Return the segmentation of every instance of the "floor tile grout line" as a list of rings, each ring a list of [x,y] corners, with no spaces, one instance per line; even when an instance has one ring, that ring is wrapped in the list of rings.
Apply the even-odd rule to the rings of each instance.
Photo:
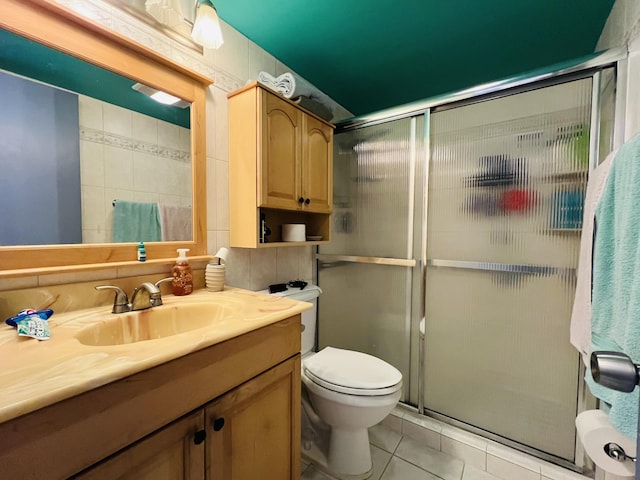
[[[382,480],[390,464],[392,459],[393,459],[394,455],[392,454],[387,461],[380,475],[379,480]]]
[[[400,456],[396,455],[396,452],[400,444],[405,437],[404,435],[401,435],[400,441],[398,443],[387,465],[387,466],[394,457],[409,464],[414,466],[423,471],[439,479],[446,480],[440,476],[433,472],[432,472],[413,462]],[[464,469],[464,461],[463,463],[463,471]],[[382,480],[382,475],[380,476],[381,480]],[[462,479],[462,473],[460,479]],[[386,466],[385,469],[386,472]]]

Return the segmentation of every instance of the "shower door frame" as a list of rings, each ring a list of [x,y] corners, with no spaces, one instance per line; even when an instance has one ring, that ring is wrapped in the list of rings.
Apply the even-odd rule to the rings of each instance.
[[[628,54],[625,49],[612,49],[592,56],[586,60],[558,68],[551,67],[545,72],[527,74],[487,84],[363,116],[353,118],[336,125],[336,133],[358,129],[409,117],[424,116],[424,164],[423,187],[424,197],[420,252],[415,261],[415,268],[419,268],[420,286],[413,285],[411,292],[419,294],[420,306],[418,311],[410,310],[410,336],[418,335],[417,359],[411,354],[411,381],[417,382],[417,405],[403,404],[403,407],[423,415],[428,415],[447,423],[481,435],[548,461],[573,469],[593,468],[594,467],[576,436],[574,463],[489,433],[473,426],[427,410],[424,405],[424,359],[425,355],[424,336],[427,254],[426,234],[427,226],[429,169],[431,158],[430,131],[431,113],[512,95],[584,78],[592,78],[591,118],[588,172],[592,172],[600,162],[599,154],[601,70],[614,67],[615,97],[615,110],[611,140],[611,151],[623,144],[625,128]],[[596,401],[586,387],[584,379],[585,367],[580,360],[577,399],[577,413],[596,406]],[[500,269],[506,268],[516,271],[525,271],[529,266],[508,266],[481,264],[474,262],[454,262],[469,264],[459,266],[463,268]],[[345,258],[346,261],[366,262],[372,259]],[[433,261],[440,265],[443,261]],[[317,254],[320,259],[324,254]]]

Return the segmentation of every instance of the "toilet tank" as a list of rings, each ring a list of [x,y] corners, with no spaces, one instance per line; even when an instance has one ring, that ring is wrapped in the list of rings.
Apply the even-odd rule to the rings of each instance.
[[[317,285],[309,284],[303,289],[297,288],[289,286],[286,291],[270,294],[272,295],[282,296],[296,300],[308,302],[313,304],[313,308],[309,310],[302,312],[301,317],[302,325],[301,354],[303,355],[314,350],[315,342],[316,327],[317,311],[317,298],[323,292]],[[259,293],[269,294],[268,289],[259,291]]]

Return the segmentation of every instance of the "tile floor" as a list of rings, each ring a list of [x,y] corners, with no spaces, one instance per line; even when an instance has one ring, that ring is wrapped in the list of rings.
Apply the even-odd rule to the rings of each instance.
[[[386,420],[370,429],[370,441],[372,450],[373,472],[370,480],[589,480],[589,478],[518,452],[478,436],[451,427],[435,420],[396,408]],[[301,480],[334,480],[303,460]]]

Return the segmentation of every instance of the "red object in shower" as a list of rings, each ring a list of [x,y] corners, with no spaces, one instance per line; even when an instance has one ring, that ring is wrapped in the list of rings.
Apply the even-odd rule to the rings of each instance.
[[[522,189],[509,189],[503,193],[500,199],[500,207],[503,211],[510,212],[522,212],[527,210],[536,204],[537,198],[537,193],[533,191]]]

